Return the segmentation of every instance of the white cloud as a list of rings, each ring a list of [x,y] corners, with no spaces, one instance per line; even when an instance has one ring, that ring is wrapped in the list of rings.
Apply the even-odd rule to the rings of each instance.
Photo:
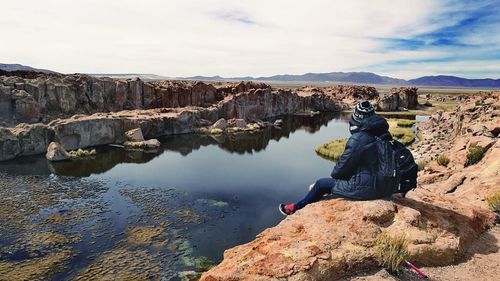
[[[0,62],[25,64],[52,69],[63,72],[114,73],[134,72],[160,74],[170,76],[213,75],[233,76],[248,75],[259,76],[283,73],[294,73],[360,70],[367,66],[397,59],[410,59],[436,57],[443,54],[436,51],[396,51],[387,53],[373,52],[382,46],[374,37],[406,37],[425,29],[428,17],[441,7],[436,1],[426,0],[415,1],[395,0],[359,0],[343,1],[321,0],[300,1],[280,0],[211,0],[172,0],[168,1],[154,0],[135,1],[129,0],[53,0],[7,1],[1,3],[3,12],[0,18]]]

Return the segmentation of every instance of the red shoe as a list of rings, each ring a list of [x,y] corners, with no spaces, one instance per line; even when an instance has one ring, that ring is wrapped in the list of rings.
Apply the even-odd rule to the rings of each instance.
[[[280,204],[279,207],[279,211],[285,216],[294,214],[296,210],[295,204],[290,204],[284,205],[286,204]]]

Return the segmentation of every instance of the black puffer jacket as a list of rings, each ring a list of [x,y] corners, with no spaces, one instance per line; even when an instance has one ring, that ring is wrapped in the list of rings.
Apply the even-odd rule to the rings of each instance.
[[[378,158],[376,148],[374,144],[376,135],[382,138],[390,138],[388,131],[389,126],[387,122],[384,118],[377,115],[373,115],[363,120],[358,128],[351,131],[352,135],[349,139],[346,145],[345,150],[338,161],[331,174],[332,178],[336,179],[335,185],[332,189],[332,193],[349,198],[361,200],[368,200],[381,198],[377,195],[376,188],[376,176],[377,162]]]

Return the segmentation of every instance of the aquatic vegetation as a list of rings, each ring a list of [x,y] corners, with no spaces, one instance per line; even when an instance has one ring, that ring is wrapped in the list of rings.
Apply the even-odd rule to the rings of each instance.
[[[198,199],[197,201],[203,204],[204,204],[217,207],[221,207],[221,208],[229,206],[229,203],[224,201],[220,201],[211,199]]]
[[[476,164],[477,163],[482,159],[486,151],[486,148],[483,147],[478,145],[472,145],[469,149],[467,154],[466,156],[466,160],[465,167]]]
[[[442,166],[446,167],[449,163],[450,161],[448,157],[443,154],[439,155],[436,159],[437,163]]]
[[[95,149],[89,150],[80,149],[76,150],[70,151],[68,153],[71,159],[79,159],[91,157],[96,155],[97,153]]]
[[[496,212],[500,212],[500,191],[498,191],[485,198],[486,202],[491,210]]]
[[[335,161],[339,159],[343,152],[344,152],[346,143],[347,143],[347,139],[337,139],[339,140],[334,140],[319,146],[315,149],[316,153],[321,156],[328,159],[333,160]]]
[[[223,132],[223,130],[218,128],[212,128],[214,129],[210,129],[210,134],[216,135],[218,134],[222,134]]]
[[[127,240],[129,243],[136,244],[149,244],[153,243],[156,238],[160,236],[164,233],[164,228],[160,227],[157,227],[147,226],[145,227],[131,227],[126,230],[127,235]]]
[[[105,252],[95,261],[86,268],[81,271],[76,278],[76,280],[160,280],[162,275],[162,266],[161,261],[163,256],[158,253],[153,253],[145,249],[131,249],[120,247]]]
[[[403,234],[392,236],[385,231],[382,231],[377,238],[375,243],[377,260],[379,261],[380,265],[384,267],[391,272],[397,272],[401,269],[401,264],[407,259],[409,255],[408,248],[408,241],[405,235]]]
[[[184,223],[190,223],[199,224],[201,221],[201,217],[192,210],[188,209],[183,209],[185,210],[176,210],[174,213],[179,216],[181,221]]]
[[[62,250],[60,251],[54,252],[42,257],[23,261],[21,262],[6,262],[4,261],[0,262],[0,280],[46,280],[53,274],[62,270],[69,260],[73,255],[73,252],[69,250]]]

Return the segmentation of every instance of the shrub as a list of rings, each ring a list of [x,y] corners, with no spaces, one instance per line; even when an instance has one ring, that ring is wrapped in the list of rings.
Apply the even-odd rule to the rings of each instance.
[[[417,163],[419,171],[425,170],[423,169],[428,165],[428,161],[424,160],[421,160],[417,161]]]
[[[344,152],[346,143],[347,143],[347,139],[337,139],[339,140],[334,140],[319,146],[315,149],[316,153],[321,156],[327,159],[335,161],[339,159],[343,152]]]
[[[450,162],[449,158],[442,154],[440,155],[436,158],[437,163],[442,166],[445,166],[446,167],[449,163]]]
[[[407,259],[409,255],[408,248],[408,241],[404,234],[393,236],[389,235],[386,231],[382,231],[377,238],[376,242],[376,255],[380,265],[385,267],[388,271],[392,272],[396,272],[400,270],[401,264]]]
[[[486,198],[486,201],[491,210],[495,212],[500,212],[500,191],[498,191]]]
[[[482,159],[486,150],[484,147],[477,145],[472,145],[469,149],[469,150],[466,156],[466,161],[465,165],[466,167],[477,163]]]

